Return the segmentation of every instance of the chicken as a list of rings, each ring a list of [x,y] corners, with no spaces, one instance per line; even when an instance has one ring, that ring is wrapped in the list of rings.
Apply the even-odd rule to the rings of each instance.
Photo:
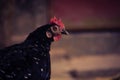
[[[61,20],[60,20],[55,17],[51,19],[49,24],[44,25],[36,29],[36,30],[29,34],[25,41],[21,42],[23,43],[12,45],[14,46],[7,47],[3,49],[0,50],[0,80],[50,80],[51,71],[50,56],[49,52],[50,50],[50,46],[53,41],[56,41],[60,39],[62,34],[68,34],[68,33],[65,29],[64,25]]]

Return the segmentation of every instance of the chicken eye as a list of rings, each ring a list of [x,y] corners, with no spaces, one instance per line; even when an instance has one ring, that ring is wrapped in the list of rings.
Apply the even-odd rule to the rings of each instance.
[[[52,28],[51,26],[51,31],[54,33],[59,33],[60,31],[58,26],[53,26]]]
[[[55,26],[54,28],[53,26],[53,31],[57,31],[58,28]]]

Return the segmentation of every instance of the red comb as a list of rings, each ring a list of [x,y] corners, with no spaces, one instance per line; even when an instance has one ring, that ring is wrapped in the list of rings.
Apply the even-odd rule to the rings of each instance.
[[[60,20],[62,19],[58,19],[54,16],[55,17],[51,18],[50,23],[54,23],[58,25],[59,26],[61,26],[59,27],[63,29],[64,27],[64,25],[62,21]]]

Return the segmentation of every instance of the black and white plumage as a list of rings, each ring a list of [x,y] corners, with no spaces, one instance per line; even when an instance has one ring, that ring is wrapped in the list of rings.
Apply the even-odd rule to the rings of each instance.
[[[55,32],[51,30],[51,27],[58,27],[58,25],[54,24],[49,24],[42,26],[38,28],[34,31],[31,33],[29,35],[24,42],[20,43],[21,44],[16,44],[12,46],[8,47],[5,48],[0,50],[0,80],[50,80],[51,71],[50,58],[50,53],[49,55],[50,47],[51,44],[54,40],[54,36],[58,37],[57,36],[62,34],[64,32],[53,33]],[[57,30],[55,29],[54,29],[52,30]]]

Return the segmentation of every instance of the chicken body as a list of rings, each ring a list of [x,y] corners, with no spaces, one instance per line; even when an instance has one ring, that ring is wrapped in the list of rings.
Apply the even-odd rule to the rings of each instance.
[[[47,38],[45,34],[45,33],[47,30],[51,25],[48,24],[41,27],[40,27],[33,32],[29,34],[29,35],[25,41],[19,44],[14,45],[0,50],[0,80],[50,80],[51,69],[50,66],[50,54],[49,54],[51,42],[53,41],[53,38]]]

